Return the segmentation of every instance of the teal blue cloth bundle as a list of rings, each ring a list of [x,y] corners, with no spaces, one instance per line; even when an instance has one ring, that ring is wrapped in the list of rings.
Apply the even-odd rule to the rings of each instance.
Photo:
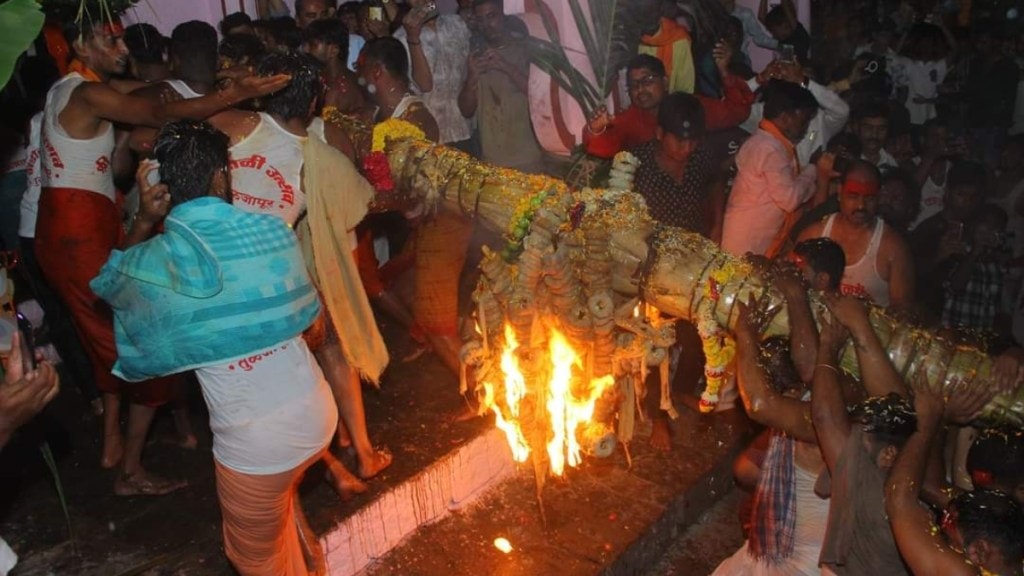
[[[203,197],[173,207],[165,221],[163,234],[123,251],[115,250],[96,278],[90,283],[91,289],[113,307],[118,358],[112,373],[128,381],[138,381],[220,363],[273,346],[301,334],[315,320],[320,310],[319,297],[307,274],[300,248],[293,231],[276,216],[246,213],[215,197]]]

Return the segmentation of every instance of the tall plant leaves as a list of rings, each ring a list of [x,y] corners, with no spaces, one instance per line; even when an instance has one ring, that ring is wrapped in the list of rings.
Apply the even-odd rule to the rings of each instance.
[[[637,0],[589,0],[589,17],[583,3],[587,0],[567,0],[574,23],[579,34],[588,62],[593,73],[592,77],[580,71],[570,58],[559,36],[557,25],[547,4],[542,0],[538,0],[541,18],[549,39],[530,38],[531,53],[535,64],[548,73],[580,104],[586,114],[590,114],[605,101],[614,88],[616,75],[636,52],[640,36],[639,16],[631,9],[637,7]]]
[[[33,0],[9,0],[0,4],[0,38],[4,39],[0,44],[0,90],[4,87],[10,79],[18,59],[34,40],[42,28],[44,20],[44,16],[38,3]]]

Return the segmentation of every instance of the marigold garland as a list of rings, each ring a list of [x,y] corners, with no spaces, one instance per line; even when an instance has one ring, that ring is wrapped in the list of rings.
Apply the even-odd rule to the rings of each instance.
[[[395,186],[387,157],[384,151],[389,140],[409,138],[418,139],[426,138],[424,132],[411,123],[399,119],[391,118],[375,125],[372,134],[371,152],[363,158],[362,165],[363,174],[378,192],[385,193],[394,192]]]
[[[736,351],[735,342],[717,321],[714,315],[714,306],[720,298],[721,288],[731,280],[736,270],[727,265],[711,272],[703,286],[704,298],[698,308],[697,321],[697,329],[702,341],[702,347],[706,360],[704,371],[706,380],[706,387],[699,400],[699,408],[702,413],[709,413],[714,410],[719,400],[719,392],[726,377],[726,369],[733,360]]]
[[[706,302],[699,307],[697,328],[702,341],[702,348],[706,358],[705,369],[706,387],[700,398],[699,405],[701,413],[708,413],[713,411],[719,400],[719,392],[726,377],[726,368],[733,360],[736,350],[734,341],[718,323],[713,314],[712,307]]]
[[[409,138],[418,139],[425,139],[425,133],[413,124],[407,121],[395,118],[391,118],[374,125],[372,139],[371,152],[384,152],[388,140]]]

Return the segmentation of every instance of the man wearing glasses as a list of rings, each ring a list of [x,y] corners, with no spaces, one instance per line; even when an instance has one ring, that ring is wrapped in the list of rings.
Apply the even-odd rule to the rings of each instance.
[[[617,152],[641,145],[654,139],[658,123],[658,108],[668,91],[668,81],[664,64],[652,55],[637,55],[627,65],[627,84],[631,105],[618,116],[612,117],[605,107],[600,107],[584,129],[583,144],[587,153],[598,158],[612,158]],[[742,79],[729,73],[728,65],[733,51],[726,43],[719,43],[714,50],[714,59],[722,79],[724,97],[720,99],[697,95],[704,110],[705,124],[709,132],[739,125],[749,114],[754,95]]]

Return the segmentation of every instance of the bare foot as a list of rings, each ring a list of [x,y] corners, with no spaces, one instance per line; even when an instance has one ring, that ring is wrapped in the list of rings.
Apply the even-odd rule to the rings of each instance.
[[[375,448],[368,463],[361,458],[359,469],[359,476],[363,481],[372,478],[391,465],[394,456],[385,448]]]
[[[116,496],[162,496],[188,486],[187,481],[166,479],[156,475],[142,471],[131,475],[121,473],[115,481],[114,492]]]
[[[123,436],[119,433],[115,434],[109,434],[104,437],[103,449],[100,463],[102,468],[107,469],[112,469],[119,465],[123,457],[124,449]]]
[[[650,438],[650,446],[657,451],[666,453],[671,451],[671,433],[668,421],[662,418],[654,418],[652,424],[652,430]]]
[[[325,477],[328,482],[343,501],[349,501],[357,495],[364,493],[368,490],[367,485],[354,475],[336,458],[332,454],[323,458],[327,468],[325,473]]]

